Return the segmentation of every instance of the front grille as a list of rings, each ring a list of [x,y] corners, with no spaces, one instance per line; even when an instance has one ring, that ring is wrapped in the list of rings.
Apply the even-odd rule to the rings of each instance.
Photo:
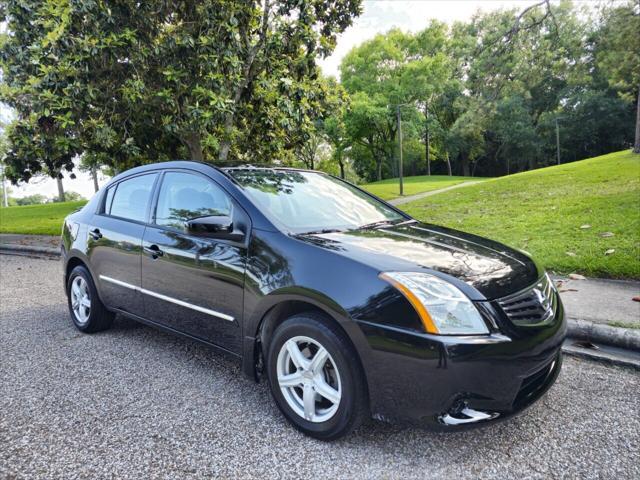
[[[554,320],[558,306],[557,292],[548,276],[544,275],[541,280],[531,287],[512,295],[498,300],[499,306],[512,323],[519,326],[540,326],[550,323]]]

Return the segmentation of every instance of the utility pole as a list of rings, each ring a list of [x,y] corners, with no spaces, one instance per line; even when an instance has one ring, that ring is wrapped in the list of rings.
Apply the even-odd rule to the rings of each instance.
[[[556,137],[557,163],[559,166],[561,162],[560,155],[560,141],[559,130],[558,117],[555,117]]]
[[[397,127],[399,147],[399,184],[400,196],[404,195],[403,194],[403,163],[402,140],[401,119],[400,106],[401,105],[397,105]]]
[[[430,140],[429,119],[429,115],[428,104],[425,104],[425,117],[426,139],[425,146],[426,150],[427,172],[428,177],[431,175],[430,162]]]

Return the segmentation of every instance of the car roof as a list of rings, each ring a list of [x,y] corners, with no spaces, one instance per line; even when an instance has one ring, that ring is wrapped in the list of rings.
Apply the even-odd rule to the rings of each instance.
[[[234,166],[224,167],[218,167],[223,171],[227,172],[232,171],[247,170],[254,171],[274,171],[297,171],[317,173],[324,173],[319,171],[301,168],[291,167],[274,166],[258,165],[247,164],[245,165]]]
[[[233,180],[232,172],[237,171],[297,171],[323,174],[319,171],[292,167],[274,166],[245,164],[236,166],[217,166],[211,163],[192,160],[171,160],[173,161],[159,162],[141,165],[124,171],[115,176],[109,183],[113,183],[123,178],[128,176],[150,171],[156,170],[182,168],[186,168],[190,167],[202,171],[203,167],[216,170],[226,177],[230,177]]]

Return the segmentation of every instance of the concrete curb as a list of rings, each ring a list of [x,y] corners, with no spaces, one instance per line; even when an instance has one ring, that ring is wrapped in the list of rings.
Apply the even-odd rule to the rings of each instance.
[[[589,321],[577,319],[568,319],[568,336],[593,343],[599,343],[629,350],[640,352],[640,329],[628,329],[601,324],[594,323]]]
[[[28,245],[10,244],[0,244],[0,252],[6,252],[11,253],[13,252],[23,254],[33,254],[40,255],[57,256],[61,255],[59,248]]]

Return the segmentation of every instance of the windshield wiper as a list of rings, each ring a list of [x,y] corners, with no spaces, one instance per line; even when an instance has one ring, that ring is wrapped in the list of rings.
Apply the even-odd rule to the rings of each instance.
[[[304,232],[298,233],[295,235],[310,235],[321,234],[334,233],[338,233],[343,232],[343,230],[337,229],[332,229],[328,228],[326,229],[322,229]]]
[[[363,229],[375,228],[378,227],[390,225],[395,225],[393,224],[397,223],[390,220],[381,220],[383,221],[379,221],[366,224],[357,227],[358,230]]]
[[[400,225],[408,223],[412,223],[416,221],[413,219],[409,219],[405,220],[396,221],[388,220],[384,220],[362,225],[356,228],[359,230],[364,229],[375,228],[384,226],[395,225]]]

